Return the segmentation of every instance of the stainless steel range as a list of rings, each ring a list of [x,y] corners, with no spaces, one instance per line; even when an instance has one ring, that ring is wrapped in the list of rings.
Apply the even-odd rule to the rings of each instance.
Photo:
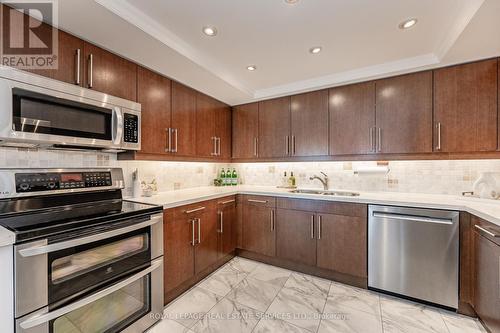
[[[157,321],[163,310],[163,254],[162,207],[135,203],[122,200],[123,175],[121,169],[24,169],[10,170],[0,169],[0,182],[2,186],[0,197],[0,225],[16,233],[16,243],[13,248],[14,263],[15,325],[17,333],[52,333],[143,332]]]

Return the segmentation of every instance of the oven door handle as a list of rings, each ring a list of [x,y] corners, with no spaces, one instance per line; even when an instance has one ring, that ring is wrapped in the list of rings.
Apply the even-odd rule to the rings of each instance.
[[[36,315],[20,323],[21,328],[26,330],[55,319],[83,307],[96,301],[131,284],[149,274],[162,266],[163,258],[159,258],[151,261],[151,266],[141,272],[137,273],[126,279],[121,281],[106,289],[97,292],[89,296],[54,311],[43,314]]]
[[[162,214],[152,216],[150,220],[122,228],[101,233],[83,237],[66,241],[45,245],[26,248],[18,251],[21,256],[28,257],[45,254],[74,247],[91,243],[101,240],[117,236],[153,225],[162,221]]]

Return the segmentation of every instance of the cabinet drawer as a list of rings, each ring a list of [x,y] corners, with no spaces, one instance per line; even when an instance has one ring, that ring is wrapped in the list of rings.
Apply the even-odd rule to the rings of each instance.
[[[236,203],[236,196],[232,195],[234,196],[229,196],[221,198],[219,198],[215,200],[218,207],[219,208],[226,206],[231,205]]]
[[[208,201],[204,201],[183,206],[177,207],[173,209],[173,215],[175,219],[183,217],[191,218],[204,213],[205,212],[215,209],[215,203],[212,199]]]
[[[491,241],[496,244],[500,246],[500,226],[494,224],[484,220],[476,216],[472,216],[471,219],[473,230]]]
[[[283,209],[300,210],[321,213],[358,217],[367,218],[367,205],[363,204],[351,203],[335,202],[316,200],[299,199],[281,198],[277,198],[277,208]]]
[[[276,198],[267,196],[251,195],[243,195],[240,199],[242,203],[252,206],[267,207],[272,208],[276,207]]]

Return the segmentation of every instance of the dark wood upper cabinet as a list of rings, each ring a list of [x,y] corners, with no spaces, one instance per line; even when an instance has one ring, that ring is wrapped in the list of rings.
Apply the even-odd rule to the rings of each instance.
[[[362,278],[367,278],[367,217],[361,217],[327,214],[318,214],[319,232],[317,252],[317,266],[321,268],[332,270],[345,274]]]
[[[196,155],[202,157],[215,157],[217,153],[216,120],[216,116],[218,109],[218,101],[202,93],[197,93],[196,106]]]
[[[330,89],[329,94],[330,130],[330,155],[342,155],[367,154],[375,152],[375,82],[366,82],[347,86]]]
[[[257,145],[258,135],[259,103],[252,103],[234,107],[232,113],[232,158],[249,159],[257,158],[258,152],[258,143]]]
[[[171,81],[163,76],[139,66],[138,71],[137,98],[138,102],[141,103],[142,108],[141,115],[141,153],[158,154],[163,154],[168,153],[169,147],[169,135],[168,131],[171,126]]]
[[[489,60],[439,69],[434,71],[434,123],[435,129],[434,150],[445,152],[466,152],[495,151],[497,147],[498,132],[497,134],[498,122],[497,112],[498,108],[498,72],[497,59]]]
[[[423,153],[432,152],[432,71],[426,71],[418,73],[400,76],[376,81],[376,99],[377,153]]]
[[[183,156],[196,156],[196,106],[197,92],[192,89],[174,81],[172,83],[172,118],[173,140],[173,151],[176,155]]]
[[[276,256],[284,259],[312,266],[316,265],[316,228],[315,213],[306,211],[302,211],[282,209],[276,210]]]
[[[85,42],[84,47],[85,70],[84,73],[85,83],[84,87],[129,100],[136,101],[137,85],[137,65],[117,55],[89,43]]]
[[[291,151],[290,155],[295,156],[323,156],[328,155],[328,133],[329,129],[328,98],[328,90],[321,90],[308,93],[291,96]]]
[[[227,160],[231,159],[232,143],[232,114],[231,107],[220,102],[218,102],[216,117],[216,136],[219,140],[218,147],[218,158],[223,160]]]
[[[259,125],[258,154],[260,158],[276,158],[287,157],[291,155],[290,114],[290,97],[283,97],[259,102],[259,116],[258,121]]]

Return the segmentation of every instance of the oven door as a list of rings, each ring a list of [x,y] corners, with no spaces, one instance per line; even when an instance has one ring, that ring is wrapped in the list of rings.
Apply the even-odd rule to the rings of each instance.
[[[152,261],[149,267],[96,292],[61,307],[52,309],[45,308],[16,320],[16,333],[103,333],[128,332],[132,333],[143,332],[161,318],[163,307],[163,256]]]
[[[110,104],[79,96],[5,79],[0,79],[0,92],[2,115],[0,122],[0,140],[12,142],[25,142],[44,145],[61,145],[80,146],[100,148],[121,148],[124,128],[124,120],[121,108]]]
[[[15,246],[15,302],[16,318],[46,306],[57,306],[77,298],[93,289],[106,284],[146,264],[163,254],[162,214],[119,221],[111,230],[107,224],[105,229],[94,227],[89,230],[83,235],[79,231],[79,236],[54,242],[49,239],[41,240]]]

